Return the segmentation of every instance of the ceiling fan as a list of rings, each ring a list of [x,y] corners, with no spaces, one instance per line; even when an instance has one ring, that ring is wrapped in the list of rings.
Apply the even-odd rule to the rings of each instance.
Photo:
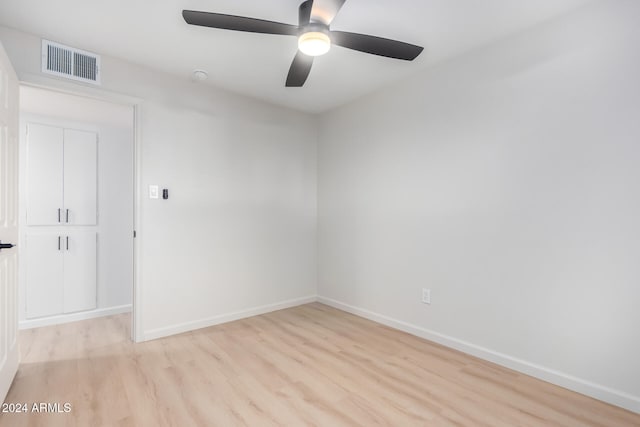
[[[287,77],[286,87],[302,87],[307,79],[312,66],[314,57],[322,55],[328,52],[332,44],[367,53],[397,59],[412,61],[423,51],[422,47],[398,41],[369,35],[339,31],[330,30],[330,25],[346,0],[306,0],[299,7],[299,22],[297,26],[288,24],[246,17],[189,10],[183,10],[182,16],[188,24],[214,28],[257,33],[297,36],[299,50],[295,56]]]

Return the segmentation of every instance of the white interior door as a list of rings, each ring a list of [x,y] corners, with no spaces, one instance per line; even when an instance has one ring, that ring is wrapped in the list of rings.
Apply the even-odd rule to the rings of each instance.
[[[97,209],[97,134],[92,132],[64,129],[64,136],[64,222],[73,225],[95,225]]]
[[[64,268],[64,313],[69,313],[95,309],[97,301],[97,265],[96,249],[97,245],[97,237],[96,232],[90,231],[83,232],[79,231],[70,232],[63,238]]]
[[[63,129],[58,127],[29,123],[27,129],[27,213],[27,225],[57,225],[64,220],[62,211],[63,205]]]
[[[1,43],[0,44],[0,241],[4,244],[16,244],[18,237],[18,105],[19,101],[18,80]],[[19,358],[17,341],[18,321],[18,301],[17,297],[18,277],[18,253],[17,248],[5,248],[0,250],[0,403],[4,400],[18,368]]]
[[[63,279],[63,256],[65,252],[66,236],[55,232],[40,232],[26,234],[23,254],[30,263],[25,272],[26,294],[26,317],[30,319],[61,314],[64,308]]]

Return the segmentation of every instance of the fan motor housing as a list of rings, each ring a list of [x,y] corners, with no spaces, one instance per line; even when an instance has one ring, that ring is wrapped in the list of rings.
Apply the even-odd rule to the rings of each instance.
[[[299,36],[306,33],[313,32],[317,32],[322,33],[330,37],[330,30],[328,26],[320,23],[310,23],[308,24],[300,27],[298,36]]]

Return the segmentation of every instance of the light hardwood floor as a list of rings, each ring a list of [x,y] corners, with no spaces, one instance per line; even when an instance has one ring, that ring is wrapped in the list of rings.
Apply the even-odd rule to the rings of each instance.
[[[1,414],[0,426],[236,426],[340,426],[344,425],[439,426],[640,426],[640,416],[458,352],[319,304],[311,304],[140,344],[129,342],[129,315],[121,315],[21,332],[22,364],[6,402],[71,402],[72,408],[69,414]]]

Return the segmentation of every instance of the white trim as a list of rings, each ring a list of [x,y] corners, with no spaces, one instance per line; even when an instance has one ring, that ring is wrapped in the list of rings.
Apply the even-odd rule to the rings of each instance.
[[[142,157],[142,137],[141,114],[141,104],[138,103],[133,106],[134,112],[134,181],[134,217],[133,222],[136,235],[133,240],[134,252],[133,256],[134,266],[133,288],[132,292],[133,298],[133,313],[132,320],[131,337],[134,342],[144,342],[143,311],[142,248],[143,242],[142,209],[142,198],[144,193],[142,190],[142,170],[143,166]]]
[[[437,343],[531,376],[568,389],[626,409],[640,414],[640,397],[636,396],[579,378],[542,366],[479,346],[453,337],[395,319],[390,317],[324,297],[318,296],[317,301],[335,308],[408,333]]]
[[[19,329],[28,329],[46,326],[61,324],[107,316],[118,314],[131,312],[133,306],[129,305],[124,305],[82,312],[67,314],[53,316],[34,319],[23,320],[19,322]]]
[[[43,74],[31,73],[23,73],[19,85],[49,90],[71,95],[129,106],[133,107],[134,113],[134,202],[134,229],[138,234],[134,242],[134,264],[133,287],[132,293],[133,295],[131,331],[131,337],[133,341],[140,342],[144,341],[142,317],[142,282],[141,253],[142,253],[140,236],[141,224],[141,207],[142,203],[140,187],[142,178],[142,160],[141,156],[142,132],[140,121],[140,106],[145,101],[141,98],[110,91],[98,87],[80,86],[72,82],[51,78]]]
[[[314,295],[304,297],[256,307],[203,319],[150,330],[145,332],[144,336],[145,340],[151,340],[216,325],[267,313],[297,306],[315,302],[318,298]]]
[[[99,87],[80,85],[74,82],[57,79],[47,75],[30,73],[23,73],[21,76],[20,85],[55,91],[67,94],[118,104],[130,106],[134,106],[143,102],[142,98],[132,96],[106,90]]]

